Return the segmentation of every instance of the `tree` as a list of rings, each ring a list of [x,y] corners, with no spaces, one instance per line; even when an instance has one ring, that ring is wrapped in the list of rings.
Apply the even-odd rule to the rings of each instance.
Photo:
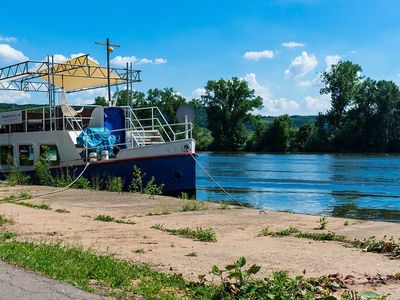
[[[220,79],[208,81],[205,87],[206,93],[201,97],[207,112],[209,128],[211,130],[213,138],[212,149],[234,151],[241,149],[244,145],[247,138],[247,134],[244,122],[249,121],[250,112],[254,109],[262,109],[262,98],[258,96],[256,98],[254,90],[250,89],[245,81],[234,77],[229,80]]]
[[[325,86],[320,90],[320,94],[331,94],[331,108],[327,114],[329,123],[333,129],[339,128],[345,116],[347,110],[358,90],[361,80],[360,72],[362,71],[360,66],[349,61],[340,61],[340,62],[332,66],[330,70],[322,73],[322,81]]]
[[[146,106],[145,95],[143,92],[135,91],[130,91],[129,96],[131,97],[128,97],[128,93],[126,89],[118,92],[113,97],[117,99],[116,106],[124,106],[141,107]]]
[[[159,108],[166,118],[168,122],[173,123],[177,123],[176,116],[176,112],[179,107],[186,102],[186,98],[181,95],[175,90],[172,88],[168,88],[160,89],[157,88],[148,90],[146,101],[148,106],[155,106],[159,107]]]
[[[256,141],[256,148],[261,151],[284,152],[289,151],[292,145],[292,141],[294,134],[294,129],[292,121],[288,115],[284,115],[276,118],[272,123],[265,127],[265,125],[258,129],[258,135]]]
[[[108,106],[108,103],[105,97],[101,96],[98,96],[95,98],[94,105],[107,106]]]

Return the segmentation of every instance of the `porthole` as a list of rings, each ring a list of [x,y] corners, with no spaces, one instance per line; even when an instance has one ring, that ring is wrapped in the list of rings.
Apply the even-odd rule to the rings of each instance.
[[[173,174],[173,179],[176,181],[181,181],[182,179],[182,173],[178,170],[176,170]]]

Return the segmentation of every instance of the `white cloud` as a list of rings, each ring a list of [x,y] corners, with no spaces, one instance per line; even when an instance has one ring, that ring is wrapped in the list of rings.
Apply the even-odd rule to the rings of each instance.
[[[84,105],[93,104],[96,97],[100,96],[101,97],[105,97],[107,100],[107,89],[105,88],[98,88],[100,89],[96,89],[84,91],[77,93],[67,94],[67,100],[70,104],[77,105]]]
[[[12,43],[17,41],[17,38],[13,37],[6,37],[0,36],[0,42]]]
[[[245,52],[244,56],[243,56],[245,59],[258,61],[259,60],[264,58],[268,59],[272,59],[274,57],[275,53],[271,50],[265,50],[261,51],[255,51]]]
[[[114,58],[110,60],[111,64],[115,66],[121,67],[125,67],[127,63],[132,63],[136,65],[149,64],[164,64],[168,61],[164,58],[158,58],[152,59],[144,58],[140,59],[135,56],[117,56]]]
[[[206,94],[206,92],[205,88],[196,88],[192,93],[192,97],[190,98],[199,98],[204,95]]]
[[[310,55],[305,51],[303,51],[301,55],[293,59],[290,66],[284,71],[285,76],[288,78],[294,77],[292,78],[298,79],[303,77],[313,70],[314,70],[318,63],[318,62],[315,55],[314,54],[310,54]]]
[[[283,47],[289,48],[300,47],[304,47],[305,45],[304,43],[298,42],[285,42],[280,45]]]
[[[26,56],[20,51],[13,48],[8,44],[0,44],[0,61],[6,63],[19,62],[28,60],[29,58]]]
[[[275,99],[273,95],[268,86],[264,86],[259,83],[256,78],[256,74],[252,73],[249,73],[241,79],[246,81],[251,89],[254,89],[256,95],[263,98],[263,105],[264,105],[263,109],[258,112],[264,115],[270,115],[293,114],[298,113],[300,107],[298,103],[294,101],[290,100],[286,98],[279,98]]]
[[[29,103],[29,99],[31,98],[31,94],[21,91],[0,91],[0,103],[10,103],[25,104]]]
[[[307,95],[304,100],[307,111],[310,114],[316,114],[320,112],[324,113],[328,110],[330,109],[330,97],[331,96],[323,94],[325,95],[321,95],[314,97]]]
[[[358,50],[353,50],[349,51],[350,54],[354,54],[353,55],[358,53]]]
[[[157,58],[155,59],[154,60],[154,64],[163,64],[167,63],[167,59],[163,58]]]
[[[63,63],[68,60],[81,56],[86,55],[85,53],[76,53],[74,54],[69,55],[71,56],[66,56],[62,54],[54,54],[54,62],[57,63]],[[92,57],[90,55],[89,57],[90,59],[97,63],[98,63],[98,61]],[[47,57],[43,59],[45,60],[43,61],[47,61]]]
[[[329,70],[333,64],[334,65],[337,64],[342,58],[341,56],[336,54],[337,55],[328,55],[325,57],[325,61],[327,70]]]

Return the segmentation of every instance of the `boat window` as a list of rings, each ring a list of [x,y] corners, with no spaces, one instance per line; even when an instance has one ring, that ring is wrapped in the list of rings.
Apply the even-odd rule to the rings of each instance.
[[[0,146],[0,164],[3,165],[9,165],[13,163],[14,161],[13,150],[13,146],[9,145],[2,145],[4,146]]]
[[[33,146],[31,145],[20,145],[19,148],[19,162],[20,166],[33,166],[34,164],[34,153]]]
[[[57,145],[40,145],[40,156],[44,155],[47,161],[49,161],[51,165],[57,165],[60,161],[59,153],[58,150]]]

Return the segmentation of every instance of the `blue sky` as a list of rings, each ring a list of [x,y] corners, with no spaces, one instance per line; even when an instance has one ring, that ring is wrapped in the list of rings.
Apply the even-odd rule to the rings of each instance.
[[[285,113],[306,115],[326,111],[329,107],[329,97],[319,95],[320,83],[319,74],[340,59],[349,60],[362,65],[363,75],[378,79],[392,80],[399,83],[400,64],[398,57],[400,46],[400,36],[398,30],[400,23],[400,1],[390,0],[310,0],[232,1],[177,1],[7,1],[2,3],[0,11],[0,65],[4,66],[25,58],[40,60],[47,54],[55,54],[62,58],[78,53],[88,53],[101,63],[105,62],[104,49],[93,43],[110,37],[111,41],[122,45],[112,55],[114,65],[132,60],[142,72],[143,82],[136,84],[135,89],[142,91],[152,88],[173,87],[183,95],[189,98],[200,95],[207,80],[236,76],[245,79],[264,100],[264,109],[260,112],[265,115],[277,115]],[[23,93],[10,94],[2,92],[0,98],[4,102],[41,102],[37,95],[30,96]],[[73,103],[86,103],[105,91],[95,93],[82,93],[70,98]]]

